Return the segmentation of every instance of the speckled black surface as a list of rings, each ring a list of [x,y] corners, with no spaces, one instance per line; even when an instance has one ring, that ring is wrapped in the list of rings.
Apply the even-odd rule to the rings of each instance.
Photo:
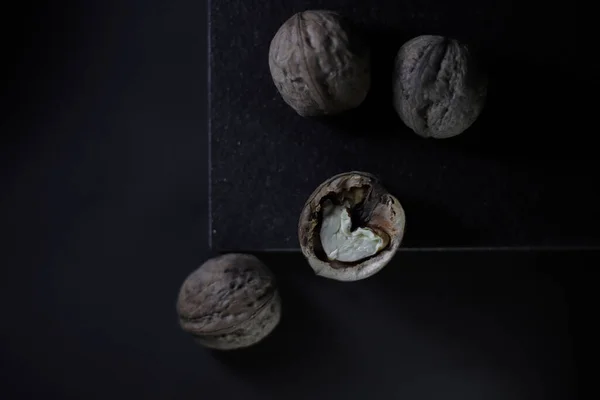
[[[210,22],[210,66],[211,214],[212,248],[219,250],[246,249],[256,250],[297,248],[296,225],[303,203],[317,185],[335,173],[361,169],[378,175],[405,207],[407,223],[404,245],[410,247],[600,246],[600,232],[593,226],[598,217],[599,196],[594,188],[599,179],[590,140],[580,125],[582,110],[575,93],[583,76],[575,69],[575,10],[564,4],[551,9],[500,2],[446,2],[440,1],[374,2],[318,1],[264,2],[256,0],[212,0]],[[373,84],[367,100],[359,109],[341,116],[318,119],[303,119],[283,102],[270,79],[268,64],[268,44],[280,25],[296,11],[321,8],[338,10],[364,30],[372,44]],[[446,34],[470,43],[490,76],[487,106],[477,123],[461,136],[445,140],[421,139],[405,127],[393,111],[391,97],[391,73],[393,57],[404,41],[420,34]]]

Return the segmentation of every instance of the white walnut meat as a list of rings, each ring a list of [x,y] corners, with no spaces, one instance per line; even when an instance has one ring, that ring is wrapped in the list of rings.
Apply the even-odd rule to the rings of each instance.
[[[455,40],[440,36],[424,35],[412,39],[404,44],[399,51],[395,60],[393,83],[393,96],[395,109],[404,123],[421,137],[447,138],[459,135],[473,124],[480,114],[484,106],[487,89],[487,80],[470,53],[467,46]]]
[[[400,245],[403,237],[405,225],[405,213],[399,201],[386,190],[375,176],[364,172],[349,172],[334,176],[321,184],[311,195],[305,204],[300,217],[298,228],[298,236],[303,254],[317,275],[341,281],[355,281],[369,277],[381,270],[393,257]]]
[[[301,116],[317,116],[340,113],[359,106],[366,97],[370,87],[370,57],[367,43],[340,15],[332,11],[316,10],[300,12],[292,16],[281,26],[270,43],[269,56],[269,67],[273,81],[284,101],[294,109]]]
[[[201,344],[212,349],[225,350],[247,347],[259,342],[272,332],[279,322],[281,313],[281,304],[274,276],[262,262],[252,255],[238,254],[227,254],[210,259],[187,277],[180,290],[177,303],[177,311],[182,329],[192,335]]]

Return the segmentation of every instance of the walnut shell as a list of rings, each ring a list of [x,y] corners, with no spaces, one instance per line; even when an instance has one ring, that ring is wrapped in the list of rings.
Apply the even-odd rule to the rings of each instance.
[[[187,277],[180,290],[177,303],[177,311],[182,329],[193,335],[198,342],[207,347],[222,350],[241,348],[255,344],[267,336],[279,323],[281,311],[280,299],[274,277],[265,265],[254,256],[241,254],[228,254],[210,259]]]
[[[401,243],[403,237],[405,225],[405,213],[400,203],[395,197],[388,193],[375,176],[364,172],[349,172],[334,176],[321,184],[311,195],[305,204],[300,217],[298,228],[298,234],[302,252],[317,275],[332,279],[343,281],[353,281],[366,278],[378,272],[391,260]],[[384,239],[385,247],[367,258],[350,262],[344,262],[337,260],[333,260],[325,253],[321,231],[323,220],[323,207],[326,202],[333,202],[337,204],[344,204],[348,207],[354,232],[364,226]]]
[[[466,45],[462,44],[455,40],[439,36],[424,35],[414,38],[403,45],[396,56],[393,76],[394,106],[402,121],[417,134],[423,137],[448,138],[460,134],[473,124],[481,112],[485,102],[487,87],[487,80],[477,66]]]
[[[366,96],[370,86],[370,67],[368,44],[349,27],[348,23],[336,12],[324,11],[306,11],[295,14],[282,25],[271,41],[269,52],[269,68],[276,87],[286,103],[302,116],[315,116],[339,113],[356,107],[362,103]]]

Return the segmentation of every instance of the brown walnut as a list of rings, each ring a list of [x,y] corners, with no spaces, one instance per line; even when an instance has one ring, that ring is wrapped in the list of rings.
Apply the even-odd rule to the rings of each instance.
[[[362,103],[366,96],[370,86],[370,70],[369,51],[366,42],[349,27],[348,23],[336,12],[321,10],[323,11],[306,11],[295,14],[282,25],[271,41],[269,52],[269,66],[273,81],[284,101],[302,116],[315,116],[339,113],[356,107]]]
[[[342,281],[354,281],[366,278],[378,272],[391,260],[401,243],[403,237],[405,224],[405,213],[399,201],[386,190],[375,176],[362,172],[349,172],[332,177],[321,184],[308,199],[301,213],[298,228],[299,241],[303,254],[317,275]]]
[[[182,329],[191,334],[201,344],[207,347],[222,350],[234,349],[250,346],[264,339],[276,326],[280,320],[281,308],[280,299],[274,277],[265,265],[254,256],[241,254],[228,254],[210,259],[187,277],[180,290],[177,303],[177,310]]]
[[[396,56],[393,80],[394,106],[402,121],[417,134],[423,137],[448,138],[460,134],[473,124],[481,112],[485,103],[487,80],[476,64],[466,45],[454,40],[439,36],[424,35],[414,38],[403,45]]]

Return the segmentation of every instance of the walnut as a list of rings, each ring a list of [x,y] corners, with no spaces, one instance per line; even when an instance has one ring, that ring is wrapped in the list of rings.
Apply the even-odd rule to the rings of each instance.
[[[301,213],[298,228],[298,234],[302,252],[317,275],[342,281],[353,281],[366,278],[378,272],[391,260],[401,243],[403,237],[405,224],[405,213],[399,201],[386,191],[375,176],[362,172],[349,172],[332,177],[321,184],[308,199]]]
[[[274,277],[264,264],[252,255],[236,254],[229,254],[210,259],[187,277],[180,290],[177,303],[177,309],[182,329],[193,335],[198,342],[206,347],[223,350],[247,347],[260,341],[268,335],[279,323],[281,311],[280,299]]]
[[[365,98],[370,86],[370,66],[368,45],[348,24],[339,14],[331,11],[304,11],[294,15],[281,26],[271,42],[269,52],[269,66],[274,83],[286,103],[303,116],[315,116],[339,113],[359,106]]]
[[[402,121],[417,134],[424,137],[447,138],[460,134],[473,124],[483,109],[486,95],[487,80],[478,68],[466,45],[445,37],[425,35],[414,38],[403,45],[399,51],[395,61],[393,81],[394,99],[394,106]]]

